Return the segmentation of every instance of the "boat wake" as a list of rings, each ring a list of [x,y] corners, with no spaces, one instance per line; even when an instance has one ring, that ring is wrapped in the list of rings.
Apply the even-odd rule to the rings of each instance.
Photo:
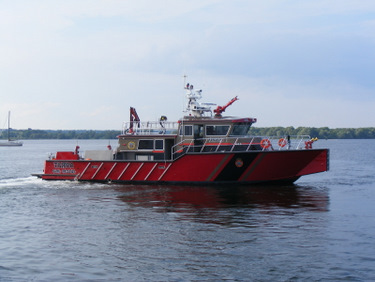
[[[12,178],[10,178],[0,179],[0,189],[4,188],[17,187],[22,187],[26,185],[32,185],[41,183],[41,180],[31,176],[30,177]]]
[[[24,187],[33,188],[38,188],[59,189],[101,189],[108,186],[98,183],[86,183],[71,181],[59,181],[47,182],[33,176],[28,177],[10,178],[0,179],[0,189],[13,188],[26,188]]]

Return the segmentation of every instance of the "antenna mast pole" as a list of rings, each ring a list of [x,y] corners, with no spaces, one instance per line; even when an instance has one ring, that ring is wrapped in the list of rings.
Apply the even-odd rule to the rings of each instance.
[[[185,93],[182,100],[182,112],[185,112]],[[183,76],[183,84],[184,82],[183,87],[184,90],[186,87],[186,80],[188,76],[185,74]]]
[[[8,141],[10,141],[10,111],[8,111],[8,129],[7,133]]]

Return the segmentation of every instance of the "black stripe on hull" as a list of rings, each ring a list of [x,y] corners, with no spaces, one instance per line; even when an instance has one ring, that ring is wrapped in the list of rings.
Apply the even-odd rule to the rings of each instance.
[[[253,153],[236,153],[215,179],[214,181],[237,181],[250,165],[252,164],[259,154],[260,153]]]

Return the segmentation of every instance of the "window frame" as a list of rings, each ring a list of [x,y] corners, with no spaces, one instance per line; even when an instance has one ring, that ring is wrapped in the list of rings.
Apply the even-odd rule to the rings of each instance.
[[[222,125],[217,125],[214,124],[210,125],[206,125],[205,128],[205,134],[207,137],[210,136],[227,136],[230,128],[230,125],[226,124]],[[216,129],[220,127],[223,128],[227,127],[225,133],[219,133],[217,132],[218,130]],[[213,127],[213,133],[209,133],[208,130],[209,127]]]
[[[164,139],[139,139],[138,142],[138,150],[145,151],[152,151],[156,150],[159,151],[163,151],[165,147],[165,144]],[[152,147],[150,146],[145,147],[147,148],[140,147],[141,143],[146,142],[144,141],[148,141],[149,145],[152,141]],[[156,144],[158,140],[159,141],[163,142],[160,144],[162,145],[161,148],[157,148]]]
[[[179,135],[182,136],[193,136],[193,125],[182,125],[180,128],[180,130]],[[186,133],[187,129],[188,127],[190,130],[190,134],[188,134]]]

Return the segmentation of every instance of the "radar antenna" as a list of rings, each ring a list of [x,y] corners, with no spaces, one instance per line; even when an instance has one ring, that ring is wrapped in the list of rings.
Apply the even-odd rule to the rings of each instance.
[[[186,96],[188,100],[188,101],[186,109],[189,113],[189,115],[196,117],[202,117],[207,111],[212,116],[211,106],[217,104],[207,103],[200,103],[196,100],[198,100],[202,98],[202,90],[200,89],[195,90],[193,85],[189,83],[188,82],[185,86],[186,91],[187,89]]]

